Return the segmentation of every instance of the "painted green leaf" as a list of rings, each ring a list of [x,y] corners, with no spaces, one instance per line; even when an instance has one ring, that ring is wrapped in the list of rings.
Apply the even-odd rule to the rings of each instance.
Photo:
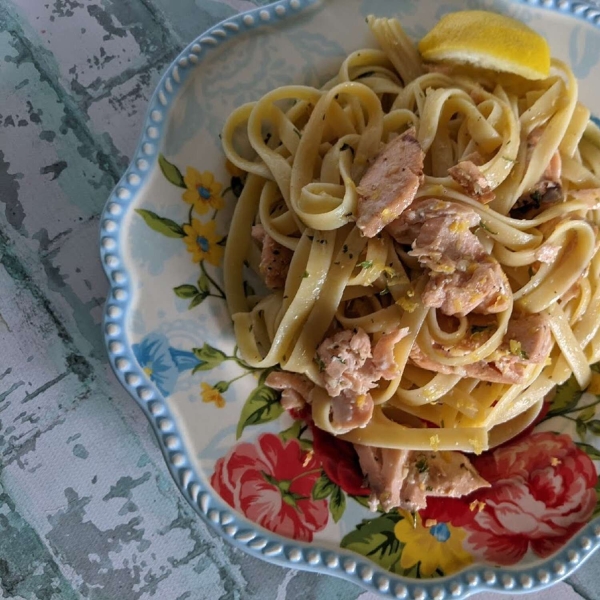
[[[597,436],[600,435],[600,420],[596,419],[595,419],[593,420],[592,420],[587,423],[587,427],[590,432]]]
[[[329,510],[331,515],[336,523],[340,520],[345,510],[346,506],[346,500],[344,492],[342,491],[340,487],[334,484],[334,489],[331,495],[329,502]]]
[[[141,215],[144,220],[149,227],[167,237],[174,238],[181,238],[185,236],[185,234],[181,226],[172,220],[162,217],[151,211],[143,209],[136,209],[136,212]]]
[[[242,409],[236,432],[236,439],[239,439],[243,431],[247,426],[260,424],[272,421],[277,418],[282,414],[283,410],[279,401],[279,393],[272,389],[264,385],[259,385],[251,392]]]
[[[279,433],[279,435],[282,440],[287,442],[291,439],[298,439],[301,433],[302,425],[303,425],[302,421],[297,420],[287,429]]]
[[[578,448],[585,452],[593,460],[600,460],[600,450],[589,444],[577,442],[576,444]]]
[[[229,388],[232,382],[228,381],[219,381],[213,386],[215,390],[222,394],[226,392]]]
[[[600,477],[599,477],[596,484],[595,489],[597,499],[597,503],[592,516],[595,517],[599,515],[600,513]]]
[[[328,477],[325,473],[322,473],[320,477],[315,484],[312,491],[312,496],[314,500],[324,499],[331,495],[334,490],[336,486]]]
[[[547,417],[548,418],[566,413],[575,407],[579,401],[583,393],[576,381],[575,377],[572,374],[571,377],[565,382],[557,387],[556,392],[551,404]]]
[[[158,160],[161,170],[164,175],[169,182],[177,186],[182,188],[186,188],[183,176],[177,167],[173,164],[167,161],[164,155],[160,154]]]
[[[223,352],[205,343],[201,348],[193,348],[192,350],[194,354],[203,364],[198,366],[202,368],[195,367],[199,370],[210,370],[220,365],[228,357]],[[200,297],[203,294],[199,294]]]
[[[279,433],[279,436],[286,442],[291,439],[297,439],[302,449],[307,452],[313,449],[313,440],[302,438],[300,437],[305,431],[307,427],[302,420],[296,420],[289,428]],[[264,383],[263,379],[260,383]]]
[[[207,370],[208,370],[205,365],[207,364],[203,361],[202,360],[199,364],[194,367],[192,371],[192,375],[200,371]]]
[[[192,298],[198,294],[198,290],[194,285],[185,284],[174,288],[173,289],[176,295],[180,298],[187,299]]]
[[[207,294],[210,292],[210,282],[206,274],[202,273],[202,274],[198,280],[197,284],[200,291],[201,292],[203,292]]]
[[[190,310],[201,304],[206,298],[209,294],[202,293],[198,293],[198,294],[194,296],[188,307],[188,310]]]
[[[351,498],[364,507],[369,509],[370,511],[371,507],[370,500],[369,496],[347,495]],[[378,504],[377,508],[377,512],[382,513],[386,512],[382,510],[381,505]]]
[[[347,534],[341,541],[341,547],[354,551],[368,558],[384,568],[395,573],[403,574],[403,570],[399,563],[403,545],[395,536],[394,527],[403,518],[397,513],[388,513],[374,519],[362,521],[355,530]]]
[[[576,422],[576,432],[578,436],[581,440],[582,442],[584,441],[586,437],[587,429],[586,423],[579,419],[577,419]]]
[[[597,406],[593,405],[595,406],[589,406],[583,410],[578,414],[578,420],[585,421],[583,422],[588,421],[592,419],[595,415]]]

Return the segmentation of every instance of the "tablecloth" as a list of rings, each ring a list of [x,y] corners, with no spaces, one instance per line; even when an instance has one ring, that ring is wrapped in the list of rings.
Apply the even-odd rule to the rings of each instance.
[[[171,600],[233,598],[264,600],[355,599],[374,600],[377,596],[341,579],[276,567],[245,555],[212,533],[179,495],[143,414],[117,382],[107,363],[100,324],[107,286],[98,257],[99,214],[108,195],[128,163],[140,132],[147,101],[162,71],[185,44],[217,21],[265,2],[233,0],[0,0],[0,598],[18,599]],[[600,554],[596,554],[574,577],[531,598],[555,600],[600,599]],[[511,597],[483,593],[476,600]]]

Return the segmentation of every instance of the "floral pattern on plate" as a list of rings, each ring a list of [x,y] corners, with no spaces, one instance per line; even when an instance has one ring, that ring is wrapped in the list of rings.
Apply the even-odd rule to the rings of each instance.
[[[557,389],[552,402],[548,402],[535,424],[515,439],[471,459],[474,466],[492,485],[462,498],[429,498],[427,508],[413,515],[400,511],[368,514],[368,492],[353,446],[315,428],[305,414],[293,413],[293,424],[276,432],[262,432],[251,441],[239,441],[227,453],[216,460],[210,483],[225,502],[255,523],[268,530],[294,540],[309,542],[331,522],[340,523],[350,501],[362,508],[362,519],[340,539],[340,546],[363,555],[393,573],[416,578],[430,578],[452,574],[475,562],[506,566],[516,564],[528,554],[545,559],[561,547],[600,510],[600,486],[593,460],[600,459],[598,449],[584,441],[588,434],[600,435],[600,421],[594,418],[600,396],[589,402],[590,392],[600,393],[600,368],[594,367],[594,378],[585,396],[572,377]],[[226,294],[205,266],[219,267],[226,237],[217,233],[217,213],[225,207],[225,194],[238,198],[244,186],[240,174],[232,165],[226,165],[231,184],[225,188],[211,173],[188,166],[185,175],[162,155],[158,159],[163,174],[170,183],[185,190],[180,197],[189,206],[188,221],[180,224],[147,210],[136,210],[150,228],[166,237],[181,238],[195,263],[201,268],[197,284],[181,284],[172,290],[178,298],[189,300],[188,310],[193,310],[208,298],[224,300]],[[230,385],[251,374],[258,382],[245,401],[235,430],[238,441],[247,427],[278,422],[284,412],[279,403],[279,394],[264,383],[269,372],[251,368],[236,352],[229,354],[207,343],[187,350],[170,347],[166,336],[154,332],[132,347],[138,362],[164,395],[172,393],[180,374],[217,369],[230,360],[242,373],[211,385],[202,380],[198,394],[203,402],[223,409]],[[581,442],[574,442],[571,436],[551,430],[538,431],[536,427],[559,420],[573,423]]]

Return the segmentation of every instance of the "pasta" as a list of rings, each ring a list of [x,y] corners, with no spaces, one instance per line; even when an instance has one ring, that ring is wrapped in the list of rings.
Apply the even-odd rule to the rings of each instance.
[[[232,220],[225,253],[226,294],[240,351],[251,366],[274,369],[289,404],[308,402],[316,426],[356,445],[363,469],[368,470],[361,446],[412,452],[480,452],[514,437],[536,418],[546,394],[573,374],[582,388],[590,382],[590,365],[600,359],[600,257],[597,252],[600,187],[600,132],[590,119],[590,111],[578,102],[577,83],[567,65],[553,58],[550,76],[537,82],[462,65],[449,68],[426,65],[395,19],[369,17],[368,24],[380,48],[355,50],[342,62],[338,74],[320,89],[297,85],[280,87],[235,110],[223,127],[223,147],[228,160],[248,174]],[[246,294],[243,282],[249,267],[272,288],[265,295]]]

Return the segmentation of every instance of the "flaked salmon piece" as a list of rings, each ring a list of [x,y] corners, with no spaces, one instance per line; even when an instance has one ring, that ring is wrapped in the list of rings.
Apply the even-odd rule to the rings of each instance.
[[[470,262],[466,270],[457,270],[451,274],[441,273],[432,273],[422,295],[422,300],[425,306],[432,308],[438,308],[447,315],[464,316],[472,312],[484,314],[492,314],[504,311],[508,308],[512,292],[505,274],[498,262],[493,257],[488,256],[480,263]]]
[[[563,192],[561,183],[562,161],[558,149],[552,156],[547,166],[539,180],[532,189],[517,200],[510,213],[513,218],[533,218],[548,206],[563,199]],[[544,131],[544,125],[531,130],[527,138],[527,146],[526,161],[529,165],[534,149],[539,142]]]
[[[293,251],[277,242],[267,233],[262,225],[254,225],[252,228],[252,237],[258,241],[262,246],[261,253],[261,261],[259,266],[260,272],[266,285],[271,289],[279,289],[284,288],[289,268],[293,255]]]
[[[480,218],[473,210],[460,204],[432,198],[416,200],[401,216],[386,227],[386,231],[400,244],[412,244],[418,236],[424,223],[434,217],[449,217],[453,221],[462,223],[456,227],[462,228],[465,222],[467,228],[473,227],[479,224]]]
[[[556,259],[561,250],[561,247],[557,245],[546,243],[541,246],[537,249],[535,253],[535,257],[539,262],[549,264],[553,263]]]
[[[471,209],[456,203],[433,199],[426,199],[415,203],[385,229],[400,243],[412,243],[412,249],[409,254],[417,258],[422,266],[429,270],[429,278],[421,298],[426,306],[440,309],[446,315],[464,316],[471,312],[487,314],[499,312],[507,308],[512,292],[507,278],[497,260],[488,254],[477,237],[470,229],[480,223],[480,216]]]
[[[401,505],[400,494],[402,484],[408,473],[407,459],[411,451],[392,449],[385,449],[355,444],[354,447],[358,455],[362,472],[367,477],[371,493],[371,509],[375,511],[379,502],[385,512]]]
[[[486,204],[494,200],[495,196],[490,184],[483,173],[475,163],[471,160],[463,160],[456,165],[448,169],[448,173],[465,191],[471,197],[477,200],[483,204]]]
[[[348,330],[341,331],[326,339],[320,344],[317,350],[317,363],[322,376],[324,386],[331,398],[337,396],[344,390],[351,390],[358,394],[364,394],[373,387],[373,381],[364,375],[363,368],[368,359],[372,357],[370,338],[363,329],[359,328],[354,331]]]
[[[367,478],[372,494],[370,502],[372,509],[376,509],[379,502],[385,511],[397,508],[412,511],[420,510],[426,507],[428,496],[461,497],[483,487],[490,487],[489,483],[478,474],[466,456],[459,452],[438,452],[386,449],[355,445],[362,471]]]
[[[371,396],[368,392],[363,394],[358,394],[352,390],[344,390],[337,396],[332,398],[331,403],[331,423],[334,428],[345,431],[366,426],[372,418],[374,404]]]
[[[365,394],[376,386],[380,379],[390,380],[398,376],[398,372],[393,353],[396,343],[408,334],[408,328],[403,328],[393,332],[382,335],[378,342],[372,347],[370,338],[363,329],[359,328],[353,331],[345,330],[325,339],[318,347],[316,357],[325,389],[331,397],[336,397],[346,390],[350,390],[358,395]]]
[[[373,237],[383,229],[386,225],[394,220],[411,204],[424,177],[424,154],[416,137],[415,129],[411,128],[385,145],[361,179],[358,188],[357,226],[366,237]]]
[[[427,496],[434,496],[458,498],[469,494],[481,488],[490,487],[490,483],[480,476],[464,454],[456,451],[423,452],[410,451],[408,473],[403,483],[400,493],[401,508],[411,511],[423,510],[427,504]]]
[[[282,392],[280,402],[283,408],[287,410],[298,409],[302,409],[306,404],[310,402],[310,395],[316,385],[303,374],[281,371],[273,371],[267,377],[265,381],[265,385]]]
[[[486,360],[482,360],[472,364],[460,366],[452,366],[439,363],[425,354],[417,344],[413,345],[410,355],[411,361],[416,365],[427,370],[444,374],[454,374],[497,383],[517,384],[525,382],[530,364],[543,364],[549,355],[552,347],[552,336],[549,322],[547,317],[541,314],[512,317],[502,343],[496,352]],[[480,341],[485,341],[486,337]]]
[[[502,346],[515,354],[520,354],[510,348],[512,340],[519,344],[522,355],[520,358],[529,362],[538,364],[544,362],[548,356],[552,347],[552,337],[549,319],[545,314],[531,314],[511,318],[509,322]]]
[[[379,340],[375,345],[373,349],[373,355],[372,362],[375,370],[379,377],[387,380],[391,380],[398,376],[398,367],[395,361],[394,352],[394,348],[398,342],[408,335],[410,329],[406,328],[402,328],[391,333],[383,334]]]

